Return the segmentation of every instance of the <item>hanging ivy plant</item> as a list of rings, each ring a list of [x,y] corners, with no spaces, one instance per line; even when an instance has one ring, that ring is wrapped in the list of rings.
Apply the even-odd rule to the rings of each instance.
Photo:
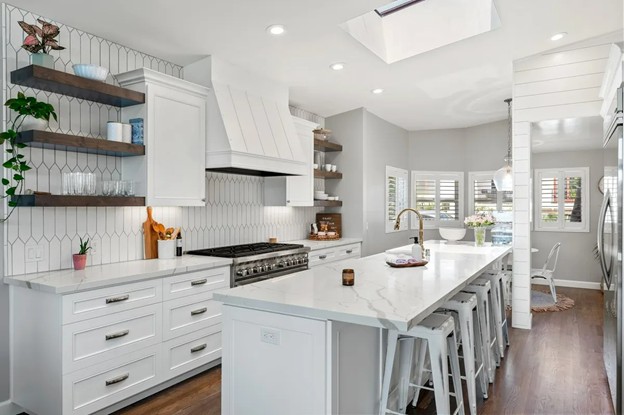
[[[17,142],[20,128],[26,117],[31,116],[37,119],[49,121],[51,116],[57,121],[57,115],[52,105],[48,103],[38,101],[35,97],[27,97],[20,91],[16,98],[9,99],[4,105],[18,114],[10,123],[10,126],[7,131],[0,133],[0,145],[5,144],[5,150],[8,155],[8,159],[3,163],[3,167],[9,170],[10,175],[1,179],[2,184],[5,188],[4,195],[0,198],[5,199],[23,194],[23,190],[25,177],[25,172],[32,169],[26,160],[24,155],[19,152],[27,145]],[[8,205],[12,208],[4,219],[0,219],[0,223],[6,221],[10,216],[17,204],[17,200],[9,200]]]

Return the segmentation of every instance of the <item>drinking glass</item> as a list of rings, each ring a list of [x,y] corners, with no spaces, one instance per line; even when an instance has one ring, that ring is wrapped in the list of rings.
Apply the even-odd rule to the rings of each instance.
[[[134,182],[132,181],[124,181],[124,195],[127,196],[134,196],[135,194],[135,189]]]
[[[96,186],[97,182],[95,173],[87,173],[87,185],[86,194],[91,196],[96,194]]]
[[[84,177],[83,173],[79,172],[73,172],[71,174],[73,185],[73,193],[71,194],[78,195],[83,195],[84,193]]]
[[[62,177],[62,194],[65,195],[73,195],[73,190],[72,173],[70,172],[63,172]]]

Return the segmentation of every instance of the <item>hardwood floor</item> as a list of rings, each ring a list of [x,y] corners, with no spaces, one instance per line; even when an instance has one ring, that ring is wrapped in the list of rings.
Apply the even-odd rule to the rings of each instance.
[[[563,312],[533,314],[533,329],[529,331],[512,329],[510,334],[511,344],[497,373],[495,384],[490,386],[489,399],[480,403],[478,410],[479,414],[488,415],[512,414],[517,415],[540,414],[565,415],[614,414],[602,359],[602,294],[598,291],[564,288],[557,289],[577,301],[574,308]],[[217,367],[115,413],[121,415],[210,415],[220,413],[220,386],[221,368]],[[433,402],[427,409],[410,408],[409,414],[425,414],[436,413]]]

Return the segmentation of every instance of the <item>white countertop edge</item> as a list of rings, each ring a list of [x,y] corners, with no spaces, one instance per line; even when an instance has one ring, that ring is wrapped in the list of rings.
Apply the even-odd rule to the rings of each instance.
[[[76,292],[102,288],[152,279],[172,276],[197,271],[212,269],[217,267],[228,266],[232,265],[232,259],[224,258],[185,255],[182,257],[169,260],[156,259],[152,260],[140,260],[92,266],[80,271],[69,269],[4,277],[4,283],[9,285],[32,289],[53,294],[68,294]],[[126,275],[119,275],[123,268],[131,268]],[[106,274],[115,274],[120,276],[110,277]]]
[[[319,240],[301,239],[297,240],[287,241],[284,243],[301,244],[307,247],[310,247],[311,251],[353,244],[356,243],[362,243],[363,239],[361,238],[345,238],[347,237],[336,240]]]

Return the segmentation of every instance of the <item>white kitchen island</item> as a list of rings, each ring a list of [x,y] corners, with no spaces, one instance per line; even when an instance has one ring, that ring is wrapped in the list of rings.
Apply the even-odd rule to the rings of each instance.
[[[385,333],[388,328],[406,330],[419,322],[483,272],[493,266],[499,266],[502,259],[511,252],[511,247],[489,246],[478,248],[468,244],[448,245],[444,242],[428,241],[424,245],[431,250],[431,260],[426,267],[395,269],[385,264],[385,254],[343,261],[290,275],[215,293],[214,298],[223,302],[222,411],[228,414],[378,414]],[[355,269],[355,287],[346,287],[341,285],[342,268]]]

